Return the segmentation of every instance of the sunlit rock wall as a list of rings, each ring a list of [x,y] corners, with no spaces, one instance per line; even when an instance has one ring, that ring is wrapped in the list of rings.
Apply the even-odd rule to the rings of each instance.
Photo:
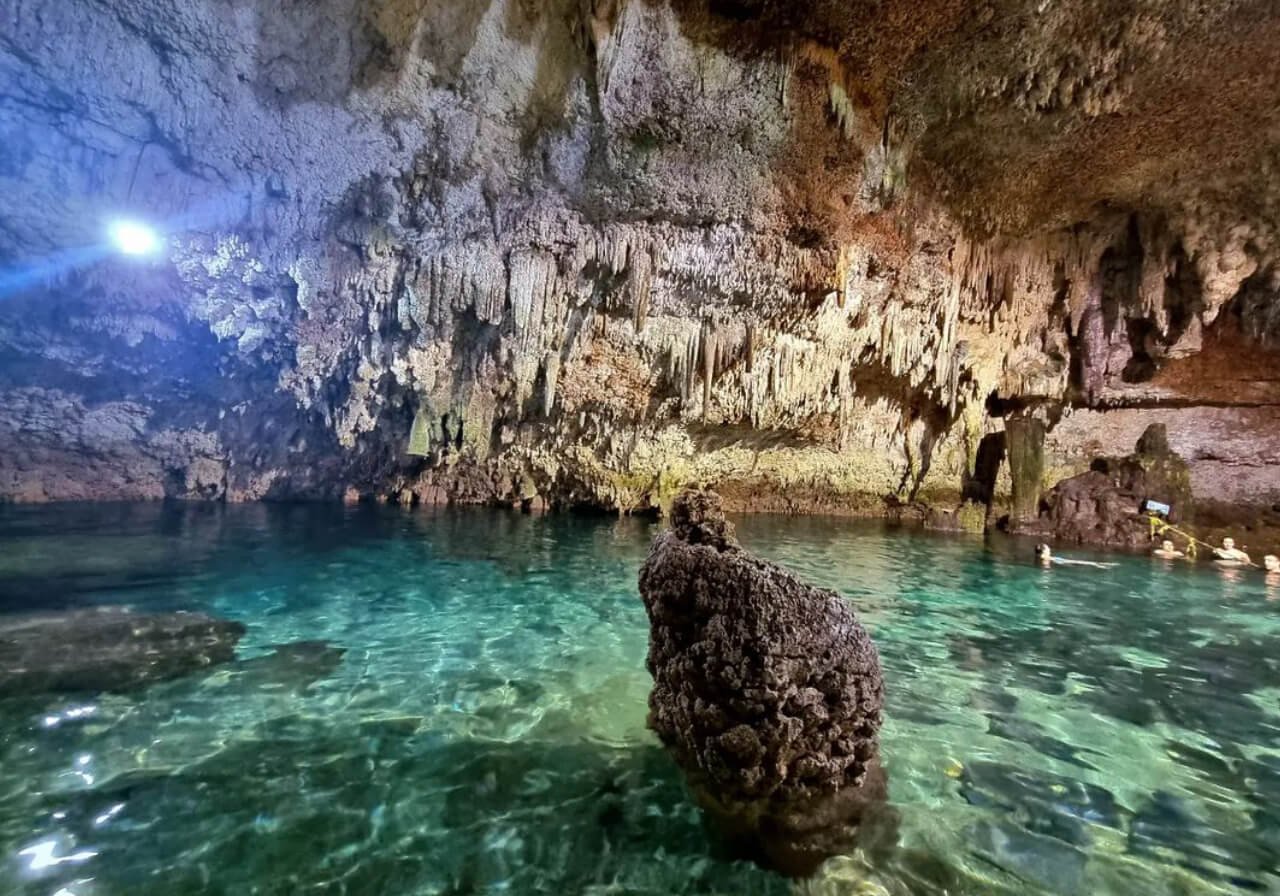
[[[1011,411],[1041,414],[1051,424],[1049,472],[1074,469],[1118,415],[1161,415],[1176,446],[1196,453],[1219,441],[1200,396],[1148,387],[1162,368],[1230,329],[1248,358],[1265,358],[1278,330],[1271,167],[1252,168],[1258,200],[1244,209],[1237,200],[1238,165],[1139,200],[1130,157],[1101,151],[1099,165],[1124,179],[1099,185],[1095,171],[1069,204],[1013,187],[1022,161],[1044,188],[1043,137],[1130,107],[1153,117],[1143,52],[1162,65],[1197,36],[1178,3],[1134,11],[1132,26],[1080,41],[1070,66],[1046,48],[1076,39],[1098,10],[1051,11],[1032,23],[1021,3],[995,5],[973,22],[926,7],[916,26],[936,29],[939,42],[996,42],[996,63],[1027,43],[1034,71],[947,69],[949,56],[924,50],[894,9],[820,9],[792,36],[771,4],[741,3],[717,16],[696,3],[482,0],[446,2],[19,2],[0,19],[0,185],[8,199],[0,218],[0,497],[17,500],[159,497],[229,499],[337,497],[349,492],[402,499],[584,504],[627,510],[660,507],[685,482],[716,485],[732,508],[881,513],[887,500],[958,504],[982,443]],[[127,212],[163,225],[169,244],[161,259],[121,261],[100,244],[106,219]],[[1270,380],[1233,419],[1266,458],[1276,436],[1264,409],[1280,401]],[[972,117],[1018,124],[1006,144],[973,150]],[[1274,491],[1265,462],[1236,469],[1239,495]],[[1270,82],[1246,83],[1256,102],[1270,101]],[[1192,465],[1197,484],[1212,487],[1209,464]],[[885,37],[869,48],[849,42],[865,32]],[[1092,58],[1120,67],[1087,77]],[[1153,160],[1151,182],[1174,183]],[[1240,115],[1240,129],[1274,120]]]

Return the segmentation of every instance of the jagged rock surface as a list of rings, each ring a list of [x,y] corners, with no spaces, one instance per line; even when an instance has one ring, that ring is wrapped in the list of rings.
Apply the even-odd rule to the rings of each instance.
[[[135,613],[123,608],[107,607],[26,615],[0,615],[0,697],[38,695],[43,693],[126,691],[231,661],[245,628],[241,623],[185,612],[155,614]]]
[[[1012,522],[1015,531],[1071,543],[1136,548],[1148,546],[1151,539],[1150,526],[1142,510],[1147,499],[1169,506],[1168,519],[1175,524],[1186,520],[1194,510],[1187,463],[1169,448],[1168,436],[1162,424],[1151,424],[1136,443],[1133,453],[1123,457],[1096,457],[1089,471],[1061,481],[1048,491],[1041,502],[1038,517],[1024,522]]]
[[[877,650],[844,599],[832,591],[806,585],[784,570],[753,556],[738,545],[714,492],[685,492],[674,501],[671,528],[658,536],[639,576],[640,589],[650,620],[649,670],[653,677],[649,723],[682,769],[703,806],[746,829],[794,839],[807,818],[837,798],[845,801],[874,779],[869,791],[878,792],[884,787],[877,770],[883,687]]]
[[[1102,3],[837,3],[461,0],[439,3],[333,0],[304,4],[99,0],[78,4],[19,1],[0,17],[0,260],[0,499],[185,497],[205,500],[341,496],[346,491],[428,500],[583,503],[628,510],[665,505],[684,482],[715,481],[735,507],[879,513],[885,496],[955,505],[984,438],[1003,429],[1002,409],[1049,405],[1134,420],[1169,419],[1199,492],[1216,490],[1215,436],[1197,429],[1208,408],[1222,410],[1257,449],[1233,471],[1240,495],[1280,501],[1274,457],[1277,366],[1280,81],[1273,76],[1280,16],[1263,1]],[[112,258],[100,239],[105,219],[127,212],[159,223],[167,233],[164,257],[141,265]],[[1179,372],[1233,339],[1251,361],[1211,392]],[[1088,463],[1081,435],[1047,439],[1046,471],[1066,475]]]

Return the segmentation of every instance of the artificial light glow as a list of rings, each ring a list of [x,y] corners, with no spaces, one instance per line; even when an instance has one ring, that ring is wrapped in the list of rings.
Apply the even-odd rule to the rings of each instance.
[[[152,255],[160,249],[160,239],[155,230],[137,221],[121,219],[112,223],[109,228],[109,235],[116,248],[123,254],[133,256],[141,256]]]

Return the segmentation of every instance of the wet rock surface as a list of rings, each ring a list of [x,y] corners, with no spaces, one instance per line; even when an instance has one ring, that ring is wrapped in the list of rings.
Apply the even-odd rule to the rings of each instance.
[[[0,697],[69,692],[126,691],[233,661],[236,645],[246,629],[241,623],[188,612],[160,613],[136,613],[124,608],[106,607],[35,614],[0,615]]]
[[[653,677],[649,723],[685,774],[696,798],[719,829],[733,840],[753,847],[757,858],[790,873],[808,873],[824,858],[846,846],[861,822],[882,832],[886,826],[887,779],[877,757],[884,687],[876,648],[844,599],[834,592],[806,585],[781,568],[756,558],[739,546],[714,492],[690,491],[676,498],[671,529],[658,536],[640,573],[640,589],[650,620],[649,670]]]
[[[332,675],[342,662],[347,649],[319,640],[308,640],[273,646],[272,653],[237,662],[227,668],[231,683],[238,687],[257,687],[286,691],[304,690],[316,682]]]
[[[1175,523],[1187,521],[1194,509],[1187,463],[1170,448],[1163,424],[1151,424],[1139,439],[1132,454],[1119,458],[1096,457],[1089,471],[1062,481],[1049,490],[1041,500],[1038,517],[1026,522],[1011,521],[1012,531],[1072,543],[1133,549],[1147,545],[1151,539],[1150,525],[1142,509],[1148,500],[1169,506],[1168,520]]]

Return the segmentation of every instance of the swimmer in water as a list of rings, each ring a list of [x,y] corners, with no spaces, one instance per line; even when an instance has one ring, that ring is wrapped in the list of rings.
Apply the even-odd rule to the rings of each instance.
[[[1084,566],[1102,569],[1112,568],[1118,564],[1057,557],[1053,556],[1050,547],[1044,543],[1039,543],[1035,550],[1037,561],[1043,566],[1048,567],[1052,565],[1067,566]]]
[[[1264,581],[1266,592],[1266,600],[1271,601],[1280,600],[1280,556],[1270,554],[1263,557]]]
[[[1167,539],[1161,542],[1161,546],[1152,552],[1152,556],[1163,559],[1178,559],[1185,558],[1185,553],[1177,549],[1171,540]]]
[[[1222,548],[1214,548],[1215,564],[1224,567],[1235,567],[1252,565],[1252,561],[1247,553],[1235,547],[1234,539],[1226,536],[1222,542]]]

